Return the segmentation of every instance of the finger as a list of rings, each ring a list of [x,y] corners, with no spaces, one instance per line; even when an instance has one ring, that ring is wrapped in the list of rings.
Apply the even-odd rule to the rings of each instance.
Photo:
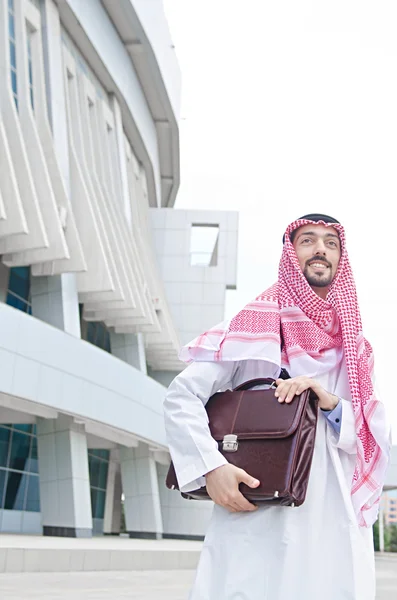
[[[250,502],[239,492],[237,496],[235,497],[233,501],[233,505],[238,508],[238,510],[242,511],[251,512],[257,509],[257,507]]]
[[[284,384],[280,386],[277,390],[276,394],[275,394],[279,401],[280,402],[284,402],[287,396],[291,386],[291,383],[284,382]]]
[[[248,474],[247,472],[242,469],[240,469],[238,473],[237,482],[240,483],[244,483],[249,486],[249,487],[254,488],[258,487],[260,485],[260,481],[257,479]]]
[[[220,505],[222,506],[228,510],[229,512],[234,513],[238,512],[237,508],[232,504],[223,504],[225,505]]]
[[[280,383],[277,384],[277,388],[275,392],[275,395],[277,398],[281,396],[285,390],[285,389],[289,384],[285,382],[287,381],[281,380],[276,380]]]
[[[296,383],[296,384],[291,385],[287,395],[285,399],[285,402],[288,403],[292,402],[297,392],[297,390],[299,386],[300,385]]]

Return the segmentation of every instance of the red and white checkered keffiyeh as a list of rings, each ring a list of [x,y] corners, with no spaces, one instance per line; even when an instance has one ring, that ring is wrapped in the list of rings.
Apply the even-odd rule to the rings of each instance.
[[[354,280],[345,246],[344,228],[340,224],[319,222],[338,230],[341,242],[341,259],[326,300],[321,299],[310,287],[302,271],[290,237],[291,232],[299,227],[314,222],[309,220],[297,220],[287,228],[282,256],[280,263],[278,282],[250,303],[233,318],[211,329],[182,348],[180,357],[184,362],[199,361],[219,361],[264,360],[286,367],[293,376],[305,374],[312,377],[328,371],[344,358],[346,365],[355,417],[357,437],[357,460],[352,486],[352,501],[360,526],[370,527],[377,518],[379,503],[389,456],[389,436],[383,404],[376,398],[373,385],[373,355],[371,346],[363,336],[361,319]],[[281,343],[280,328],[283,335],[283,352],[279,351]]]

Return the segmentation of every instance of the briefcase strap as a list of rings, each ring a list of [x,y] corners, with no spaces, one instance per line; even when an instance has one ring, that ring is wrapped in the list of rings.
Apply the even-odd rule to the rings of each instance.
[[[235,391],[241,391],[248,390],[254,387],[261,385],[267,385],[272,386],[276,381],[272,378],[259,378],[247,381],[232,390]],[[282,368],[279,378],[285,380],[290,378],[290,376],[286,370]]]

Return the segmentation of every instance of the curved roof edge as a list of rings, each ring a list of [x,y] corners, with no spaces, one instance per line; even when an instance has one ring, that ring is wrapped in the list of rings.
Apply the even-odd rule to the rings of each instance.
[[[180,182],[179,129],[180,96],[181,92],[181,75],[164,10],[162,0],[153,0],[149,3],[145,0],[101,0],[132,60],[156,126],[159,149],[161,184],[161,201],[158,206],[173,207]]]

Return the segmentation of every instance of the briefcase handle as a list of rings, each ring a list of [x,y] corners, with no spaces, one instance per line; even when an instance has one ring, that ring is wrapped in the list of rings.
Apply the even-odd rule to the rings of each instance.
[[[258,378],[256,379],[250,380],[236,387],[233,391],[241,391],[248,390],[254,387],[261,385],[269,385],[271,388],[275,383],[275,379],[271,378]],[[282,369],[279,378],[285,380],[290,378],[289,373],[284,369]]]

